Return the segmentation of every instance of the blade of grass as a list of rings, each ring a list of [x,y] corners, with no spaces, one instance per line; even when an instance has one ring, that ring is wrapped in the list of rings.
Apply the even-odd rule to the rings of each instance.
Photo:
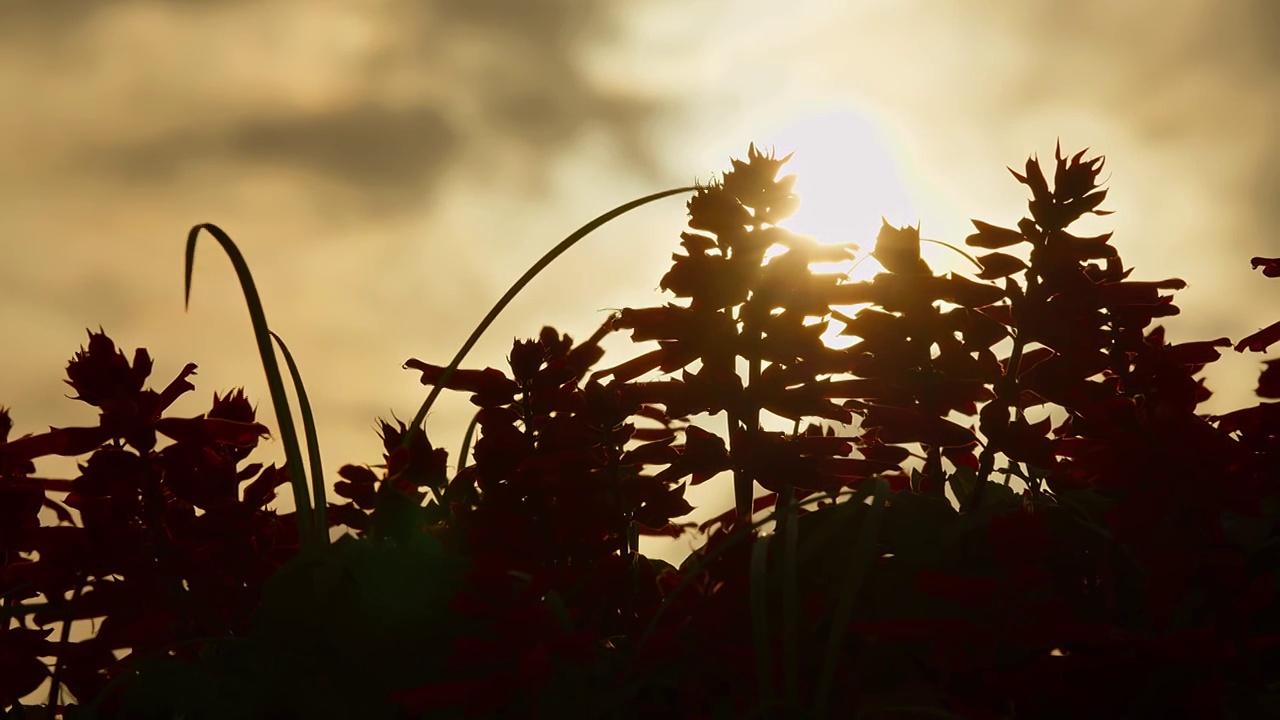
[[[819,676],[814,716],[819,720],[825,719],[832,684],[846,630],[856,602],[874,560],[888,492],[888,484],[883,478],[875,477],[861,489],[873,489],[872,502],[863,523],[859,540],[852,550],[852,561],[850,571],[845,578],[832,618],[832,625],[826,648],[823,667]]]
[[[409,425],[410,430],[422,428],[428,412],[464,358],[500,313],[533,278],[567,250],[589,234],[610,221],[634,209],[666,197],[699,190],[695,185],[655,193],[619,206],[597,217],[564,239],[524,273],[498,301],[468,338],[434,386]],[[410,441],[411,432],[406,432],[402,443],[407,447]]]
[[[758,688],[762,707],[769,708],[774,704],[772,674],[770,656],[767,609],[768,551],[769,537],[761,537],[753,544],[750,565],[750,598],[753,638]]]
[[[263,365],[286,457],[286,464],[293,490],[300,541],[304,550],[317,548],[325,543],[327,532],[322,534],[315,531],[306,475],[298,440],[280,370],[272,347],[261,301],[247,264],[235,244],[223,230],[211,223],[201,223],[188,232],[185,255],[184,307],[188,309],[197,239],[202,229],[215,238],[230,258],[238,278],[247,303],[255,338]]]
[[[316,428],[310,403],[297,366],[285,343],[274,331],[270,331],[270,335],[277,343],[285,359],[299,402],[299,409],[303,423],[304,432],[308,447],[308,457],[312,483],[313,510],[315,526],[318,533],[328,538],[327,496]]]

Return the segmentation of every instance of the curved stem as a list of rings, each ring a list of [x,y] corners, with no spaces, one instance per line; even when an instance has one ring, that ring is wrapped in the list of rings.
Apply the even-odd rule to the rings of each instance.
[[[407,447],[413,430],[422,427],[428,412],[462,361],[499,314],[532,279],[558,257],[583,238],[609,221],[632,210],[657,200],[671,196],[698,190],[697,186],[688,186],[664,191],[646,196],[619,206],[597,217],[563,240],[524,273],[498,301],[468,338],[434,386],[426,399],[413,418],[409,426],[410,431],[405,433],[402,444]]]
[[[982,264],[972,256],[952,244],[941,241],[925,238],[921,238],[920,242],[926,242],[936,244],[950,249],[964,257],[980,270],[984,269]]]
[[[304,465],[296,431],[278,363],[272,346],[261,300],[246,262],[231,238],[220,228],[210,223],[203,223],[193,227],[188,233],[185,256],[184,308],[189,306],[196,242],[201,230],[205,230],[215,238],[230,258],[240,283],[248,307],[255,339],[267,378],[267,382],[286,456],[286,466],[293,490],[300,543],[304,550],[327,543],[327,532],[316,533]]]

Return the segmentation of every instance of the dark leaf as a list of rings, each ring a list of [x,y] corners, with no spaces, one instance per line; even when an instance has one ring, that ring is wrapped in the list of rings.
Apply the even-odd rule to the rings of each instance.
[[[1005,253],[996,252],[981,256],[977,258],[983,267],[982,271],[975,276],[985,280],[991,280],[1000,278],[1020,272],[1027,268],[1026,263],[1019,258]]]
[[[1270,360],[1265,363],[1265,368],[1259,379],[1259,384],[1256,393],[1259,397],[1271,399],[1280,399],[1280,360]]]
[[[0,445],[0,459],[10,464],[50,455],[77,456],[90,452],[114,437],[110,431],[101,427],[89,428],[51,428],[48,432],[37,435],[30,435]]]
[[[193,418],[162,418],[156,421],[155,426],[156,431],[178,442],[204,445],[219,443],[240,447],[250,447],[257,444],[259,438],[269,435],[268,428],[256,422],[244,422],[208,417],[195,417]]]
[[[123,351],[117,350],[113,342],[101,329],[98,333],[89,332],[88,350],[83,348],[73,356],[67,367],[68,382],[78,393],[76,398],[94,406],[101,407],[103,403],[132,395],[140,391],[151,369],[152,362],[144,349],[137,349],[132,368]]]
[[[988,249],[998,249],[1008,247],[1025,241],[1026,237],[1019,231],[996,226],[977,220],[971,220],[978,232],[970,235],[965,238],[966,245]]]
[[[1253,268],[1262,267],[1264,276],[1269,277],[1280,277],[1280,258],[1273,258],[1253,257],[1251,263]]]
[[[872,254],[888,272],[897,274],[914,275],[930,275],[931,271],[920,255],[920,234],[919,227],[911,227],[895,228],[882,219],[882,227],[877,235],[875,248]]]
[[[952,446],[964,446],[973,443],[976,439],[971,431],[957,424],[914,408],[903,408],[879,405],[864,405],[865,411],[863,426],[879,428],[878,436],[881,441],[888,443],[920,442],[941,447]]]

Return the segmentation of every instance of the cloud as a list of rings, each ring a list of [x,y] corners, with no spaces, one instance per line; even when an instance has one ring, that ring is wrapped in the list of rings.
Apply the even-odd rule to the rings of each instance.
[[[250,170],[258,168],[291,170],[336,184],[345,197],[362,198],[372,211],[408,206],[425,198],[458,153],[459,131],[436,109],[420,106],[395,108],[371,101],[357,105],[309,112],[271,113],[253,116],[225,125],[213,123],[186,128],[132,145],[124,144],[98,149],[89,159],[100,171],[132,183],[155,185],[171,181],[185,168],[200,164],[217,163]]]
[[[22,116],[34,148],[54,145],[40,127],[60,118],[56,170],[147,190],[181,193],[192,170],[211,167],[278,170],[314,179],[317,204],[329,203],[335,187],[358,209],[387,217],[424,211],[423,201],[450,173],[463,166],[482,175],[524,178],[524,191],[540,188],[553,161],[586,132],[604,132],[638,169],[652,169],[645,142],[646,124],[662,103],[602,85],[583,69],[591,51],[610,44],[628,3],[603,0],[385,0],[355,6],[326,0],[289,0],[268,4],[214,0],[149,3],[112,0],[104,2],[19,2],[3,9],[0,36],[13,41],[8,54],[28,67]],[[71,98],[94,101],[73,115],[65,104]]]

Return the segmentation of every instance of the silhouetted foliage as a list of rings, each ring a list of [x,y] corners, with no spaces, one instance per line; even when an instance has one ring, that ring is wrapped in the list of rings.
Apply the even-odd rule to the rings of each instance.
[[[219,398],[204,418],[161,418],[164,409],[190,386],[191,365],[160,394],[142,389],[151,361],[142,349],[130,364],[100,332],[67,368],[78,397],[102,410],[98,427],[61,429],[0,444],[0,588],[7,606],[42,595],[46,608],[0,633],[0,699],[10,706],[51,674],[39,657],[56,657],[62,683],[105,717],[128,708],[201,716],[448,717],[868,717],[1057,718],[1260,717],[1280,712],[1280,403],[1263,403],[1211,418],[1196,412],[1209,393],[1197,376],[1232,340],[1168,344],[1158,320],[1179,313],[1171,298],[1183,280],[1132,280],[1108,234],[1086,238],[1067,231],[1084,214],[1102,215],[1101,159],[1055,152],[1051,181],[1035,157],[1013,176],[1031,192],[1027,215],[1008,228],[975,220],[976,278],[934,272],[921,257],[919,228],[883,226],[871,253],[885,271],[860,283],[809,266],[854,257],[853,245],[825,245],[781,227],[799,204],[785,160],[755,150],[689,201],[689,227],[661,284],[676,302],[619,312],[583,343],[546,327],[536,339],[514,341],[507,370],[458,370],[409,359],[424,383],[471,394],[480,437],[454,476],[420,429],[382,423],[386,471],[343,466],[327,519],[359,534],[299,557],[296,523],[264,508],[285,478],[274,466],[240,466],[264,430],[241,393]],[[701,526],[706,542],[678,568],[638,553],[640,534],[677,537],[691,529],[685,487],[732,475],[736,506]],[[620,330],[658,347],[600,371],[601,339]],[[33,478],[33,458],[93,453],[71,483]],[[58,619],[105,617],[92,640],[54,643],[41,626]],[[38,523],[52,490],[81,513],[81,525]],[[1280,340],[1280,321],[1234,346],[1260,352]],[[1280,399],[1280,360],[1263,370],[1257,395]],[[820,341],[832,322],[857,342],[837,350]],[[795,433],[764,431],[762,412],[794,420]],[[727,438],[697,424],[721,412],[729,417]],[[1280,259],[1253,258],[1267,277],[1280,277]],[[773,509],[777,527],[769,533],[752,516]],[[156,431],[175,442],[156,451]]]

